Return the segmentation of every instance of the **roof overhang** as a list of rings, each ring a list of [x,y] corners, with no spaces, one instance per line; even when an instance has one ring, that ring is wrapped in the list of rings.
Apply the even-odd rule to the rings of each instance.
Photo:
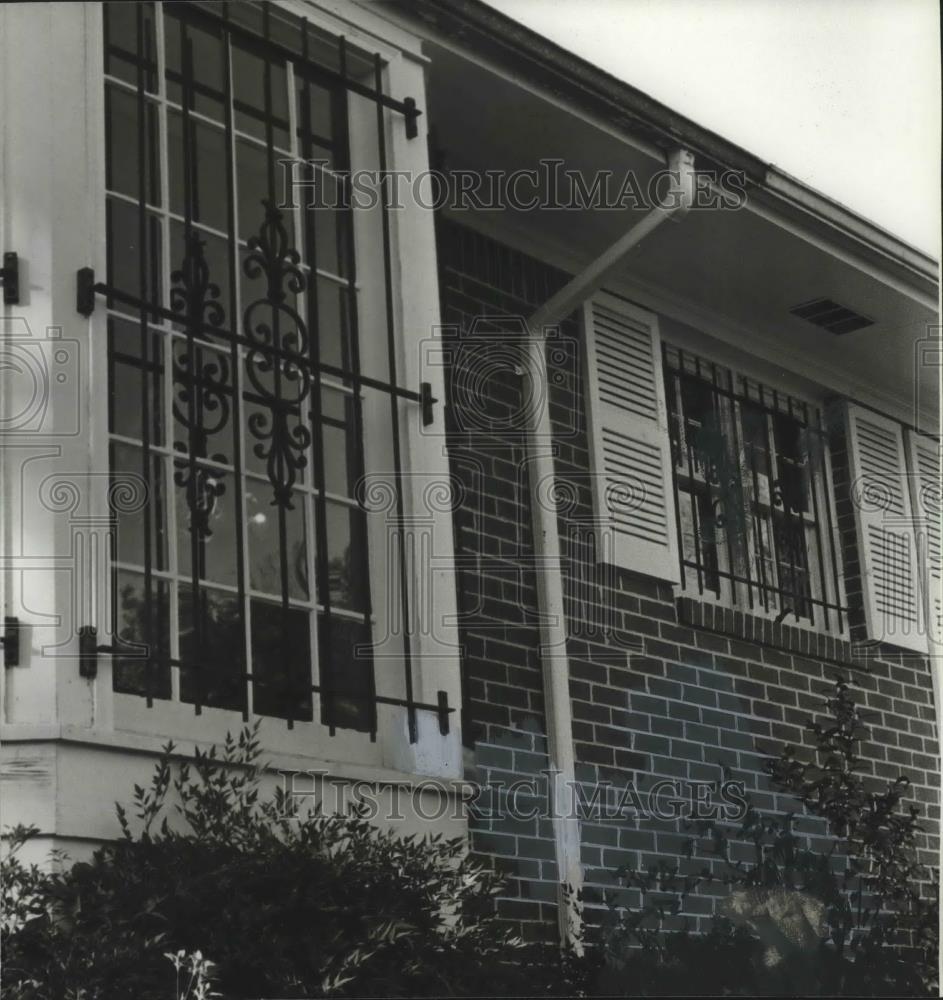
[[[693,150],[698,171],[740,171],[747,195],[741,209],[694,209],[680,225],[663,227],[627,256],[623,288],[651,307],[665,311],[725,342],[743,345],[784,369],[813,374],[818,385],[868,400],[907,421],[936,424],[938,367],[920,363],[926,341],[938,336],[938,262],[845,207],[476,0],[396,0],[382,8],[424,37],[424,53],[429,57],[428,114],[448,170],[532,170],[540,160],[562,160],[561,170],[575,170],[588,179],[607,169],[617,179],[631,172],[643,183],[665,165],[669,151],[682,147]],[[464,212],[463,221],[492,232],[575,273],[638,221],[647,207],[613,209]],[[791,307],[820,297],[832,299],[874,320],[873,326],[838,337],[790,314]]]

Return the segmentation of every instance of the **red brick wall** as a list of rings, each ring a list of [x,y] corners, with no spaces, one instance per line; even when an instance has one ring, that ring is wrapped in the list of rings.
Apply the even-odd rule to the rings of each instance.
[[[716,782],[723,764],[742,780],[760,809],[787,809],[795,804],[771,790],[761,767],[764,752],[776,752],[783,743],[807,744],[806,721],[822,710],[824,690],[837,673],[851,674],[875,720],[862,756],[876,780],[907,775],[914,799],[927,817],[924,861],[936,864],[939,814],[939,765],[929,668],[926,660],[885,647],[867,649],[696,601],[675,599],[671,585],[626,571],[597,567],[587,535],[592,523],[589,450],[575,324],[566,324],[559,342],[550,344],[551,402],[569,635],[570,681],[578,775],[589,799],[597,782],[646,790],[661,778]],[[450,388],[450,462],[467,489],[467,501],[456,517],[456,550],[463,564],[459,576],[466,698],[464,730],[474,777],[484,782],[508,781],[546,766],[546,752],[523,447],[511,418],[522,406],[521,376],[505,369],[470,382],[458,359],[476,370],[474,351],[457,352]],[[442,221],[439,228],[444,323],[454,324],[453,343],[483,341],[475,318],[501,313],[526,316],[565,279],[560,273],[458,225]],[[472,843],[515,876],[513,897],[502,904],[508,916],[527,924],[551,920],[555,873],[549,821],[521,822],[472,820]],[[628,819],[583,822],[582,855],[591,906],[620,864],[644,867],[660,857],[676,857],[684,837],[677,822]],[[842,442],[833,441],[838,514],[850,601],[860,597]],[[708,896],[690,901],[688,914],[702,925],[711,917]],[[824,836],[823,824],[810,818],[803,826],[810,836]],[[470,388],[480,388],[482,405],[469,404]],[[506,330],[513,341],[512,321],[485,325]]]

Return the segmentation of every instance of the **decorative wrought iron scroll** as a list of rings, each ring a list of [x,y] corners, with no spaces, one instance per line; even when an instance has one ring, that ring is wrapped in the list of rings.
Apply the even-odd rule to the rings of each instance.
[[[151,633],[155,598],[149,521],[145,529],[144,602],[145,693],[152,704],[154,668],[174,667],[189,672],[196,714],[207,703],[213,678],[206,665],[213,652],[205,633],[205,554],[222,498],[229,494],[235,519],[238,575],[234,596],[243,617],[249,603],[242,538],[245,518],[241,434],[264,467],[278,521],[283,644],[287,642],[290,601],[286,514],[293,509],[310,455],[314,455],[314,503],[319,504],[317,558],[318,602],[304,608],[321,622],[322,635],[332,628],[326,549],[320,392],[322,377],[331,375],[351,390],[356,408],[364,386],[387,394],[391,403],[398,513],[403,508],[398,404],[404,400],[421,405],[424,424],[432,422],[434,401],[428,383],[413,391],[396,384],[389,207],[383,203],[383,249],[390,365],[388,382],[361,374],[356,352],[341,366],[324,363],[319,347],[316,281],[305,276],[317,273],[310,219],[305,218],[308,259],[302,262],[275,198],[272,67],[290,62],[305,98],[298,132],[303,159],[311,160],[312,125],[308,113],[311,82],[343,94],[341,162],[350,166],[345,97],[350,91],[376,104],[378,148],[385,168],[385,111],[401,114],[409,138],[415,136],[419,111],[411,97],[397,100],[384,93],[380,56],[375,57],[373,87],[349,72],[344,38],[337,37],[336,70],[311,58],[308,21],[297,19],[296,46],[272,34],[270,5],[195,4],[135,6],[136,38],[132,50],[120,50],[120,59],[135,68],[138,124],[137,151],[139,165],[156,155],[145,134],[146,112],[164,75],[178,87],[182,145],[183,242],[179,265],[170,272],[169,302],[163,303],[151,273],[161,262],[149,243],[149,200],[142,168],[136,201],[139,278],[134,288],[96,280],[91,267],[77,273],[77,310],[86,317],[94,312],[96,295],[104,296],[110,308],[138,316],[143,370],[149,362],[151,326],[158,323],[169,347],[173,482],[186,503],[191,560],[191,580],[179,589],[189,589],[191,627],[188,650],[175,659]],[[268,196],[261,200],[261,225],[247,243],[240,270],[250,284],[262,280],[262,294],[240,310],[236,300],[240,253],[235,215],[235,138],[232,43],[249,48],[262,62]],[[222,91],[212,95],[224,109],[226,213],[225,273],[211,273],[195,188],[198,170],[195,138],[197,98],[210,92],[195,72],[192,29],[216,37],[223,53]],[[300,693],[318,692],[329,705],[334,696],[361,698],[370,703],[370,737],[376,737],[376,704],[405,707],[411,741],[417,739],[416,711],[434,711],[445,734],[452,710],[443,691],[434,705],[414,700],[409,636],[405,637],[404,698],[333,690],[334,684],[284,676],[287,725],[294,725],[293,706]],[[165,67],[166,53],[151,37],[153,17],[171,18],[179,35],[179,65],[172,73]],[[142,392],[144,480],[153,475],[148,393]],[[98,652],[120,655],[127,647],[117,640],[111,645],[86,645],[83,662],[89,671]],[[243,648],[239,678],[245,689],[272,680],[253,676],[249,650]],[[232,435],[232,459],[214,449],[225,433]],[[347,282],[355,288],[352,240],[348,240]],[[407,588],[402,585],[403,621],[409,621]],[[251,399],[254,407],[243,425],[243,399]],[[240,703],[245,718],[250,711],[248,692]],[[353,327],[356,331],[356,298],[352,296]],[[305,316],[295,306],[301,297],[306,303]],[[242,321],[227,327],[227,314]],[[157,176],[153,160],[146,173]]]
[[[186,252],[181,268],[173,272],[170,296],[171,310],[181,316],[187,335],[182,350],[174,349],[172,355],[172,376],[174,384],[173,415],[187,433],[187,442],[174,441],[175,449],[190,456],[175,461],[174,482],[184,490],[191,517],[191,526],[201,540],[212,534],[209,521],[218,500],[225,493],[224,475],[218,470],[195,465],[198,460],[209,458],[218,463],[226,463],[226,456],[218,453],[207,455],[207,443],[210,436],[220,433],[229,423],[231,410],[227,388],[230,384],[230,365],[225,356],[216,352],[209,354],[198,343],[199,332],[207,328],[221,328],[225,318],[218,284],[210,281],[209,270],[203,250],[204,242],[193,230],[186,241]]]
[[[281,212],[265,199],[265,217],[260,233],[248,240],[249,253],[242,265],[248,278],[265,277],[266,294],[245,308],[243,323],[246,337],[250,345],[246,361],[246,370],[253,387],[266,406],[266,410],[252,413],[248,427],[257,440],[253,447],[257,457],[266,462],[267,473],[274,490],[274,503],[293,510],[292,493],[300,472],[307,464],[307,453],[312,441],[311,432],[304,424],[294,421],[311,392],[312,378],[311,369],[302,359],[307,355],[309,337],[304,321],[298,312],[288,304],[286,289],[296,296],[307,288],[298,252],[288,245],[288,237]]]

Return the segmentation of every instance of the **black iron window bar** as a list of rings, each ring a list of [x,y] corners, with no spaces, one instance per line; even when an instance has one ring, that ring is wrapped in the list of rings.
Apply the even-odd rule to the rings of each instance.
[[[416,392],[397,385],[389,208],[386,188],[381,184],[382,230],[389,382],[363,375],[359,369],[355,294],[350,294],[350,354],[347,365],[331,365],[320,358],[313,213],[304,212],[308,279],[275,199],[272,70],[275,60],[290,60],[301,81],[303,96],[299,135],[302,159],[310,163],[314,139],[310,117],[312,82],[333,84],[340,101],[341,149],[349,168],[348,91],[374,101],[381,176],[386,168],[386,108],[403,114],[411,138],[419,112],[411,98],[398,102],[384,93],[381,57],[373,56],[373,89],[348,75],[345,39],[336,38],[336,72],[311,59],[312,33],[306,20],[298,20],[297,50],[273,39],[270,4],[261,4],[261,31],[252,31],[232,19],[228,2],[209,10],[202,5],[175,5],[171,15],[182,23],[181,109],[183,122],[184,252],[180,267],[172,272],[169,309],[150,295],[146,176],[155,176],[154,143],[148,150],[146,107],[157,66],[143,3],[135,5],[135,53],[138,176],[137,183],[138,295],[99,280],[87,266],[77,272],[77,311],[88,317],[94,311],[96,294],[133,310],[139,319],[142,380],[154,365],[149,358],[149,323],[162,320],[183,331],[186,348],[182,355],[171,345],[174,416],[186,430],[187,442],[173,462],[173,483],[184,492],[190,515],[190,587],[192,640],[186,656],[172,657],[155,644],[155,619],[166,612],[155,599],[150,511],[145,507],[143,643],[99,644],[94,626],[80,629],[80,672],[94,677],[99,652],[143,660],[146,704],[153,705],[158,669],[174,666],[192,672],[194,712],[199,714],[206,699],[204,667],[207,651],[201,632],[201,549],[210,531],[209,514],[226,489],[225,474],[210,466],[216,456],[208,455],[209,423],[216,434],[231,420],[234,438],[232,475],[237,486],[242,483],[240,392],[229,380],[228,364],[234,377],[244,359],[255,396],[266,405],[268,417],[250,424],[257,457],[264,459],[278,514],[282,616],[287,627],[290,594],[285,512],[292,509],[293,488],[314,441],[317,588],[321,611],[315,611],[322,651],[331,648],[324,634],[333,627],[327,558],[321,394],[321,375],[331,375],[352,387],[357,430],[362,435],[359,398],[362,386],[386,393],[390,399],[397,523],[402,526],[404,513],[398,400],[419,403],[424,425],[432,422],[435,402],[428,382]],[[242,311],[242,330],[227,328],[219,283],[213,280],[194,215],[196,165],[189,120],[199,86],[195,80],[193,50],[185,25],[211,22],[220,36],[224,61],[228,272],[231,315],[236,315],[238,252],[236,240],[232,38],[251,45],[264,62],[265,141],[268,195],[262,202],[264,218],[259,232],[250,239],[241,268],[246,278],[263,278],[266,292]],[[404,699],[378,695],[370,679],[370,692],[344,690],[323,669],[320,685],[285,676],[286,724],[293,727],[292,701],[305,690],[319,694],[327,707],[326,722],[332,735],[338,726],[331,707],[340,697],[367,703],[371,740],[377,737],[377,704],[406,707],[410,742],[417,741],[416,711],[435,712],[441,733],[448,733],[450,708],[442,690],[435,705],[414,699],[409,628],[403,634]],[[246,512],[239,496],[235,497],[238,612],[244,637],[246,596],[242,523]],[[143,386],[141,423],[144,481],[151,479],[151,419],[148,390]],[[240,667],[243,718],[249,718],[246,684],[271,683],[253,676],[244,642]],[[348,290],[356,287],[353,238],[346,239]],[[400,564],[403,622],[410,621],[405,558]],[[290,419],[310,400],[313,428]],[[305,318],[291,306],[292,297],[307,291]],[[222,353],[209,352],[207,344],[229,345],[228,363]],[[272,375],[272,384],[252,378],[256,367]],[[362,616],[369,627],[369,605]]]
[[[20,665],[20,638],[21,624],[17,616],[4,616],[3,630],[0,636],[0,643],[3,647],[5,669]]]
[[[0,269],[0,282],[3,288],[3,305],[8,306],[20,304],[20,288],[19,259],[17,253],[12,251],[5,251],[3,255],[3,265]]]
[[[776,619],[815,622],[815,608],[821,609],[825,629],[842,632],[849,608],[839,603],[839,562],[834,539],[832,505],[826,473],[827,437],[820,410],[734,373],[696,355],[666,344],[663,350],[681,579],[683,587],[693,578],[701,595],[710,590],[720,597],[722,579],[734,592],[743,587],[749,611],[776,612]],[[686,547],[681,502],[689,512],[691,544]],[[725,568],[718,552],[721,533],[725,540]]]

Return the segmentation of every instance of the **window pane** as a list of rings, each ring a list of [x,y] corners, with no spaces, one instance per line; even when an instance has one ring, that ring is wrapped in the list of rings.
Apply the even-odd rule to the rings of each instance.
[[[767,414],[759,407],[744,402],[740,408],[742,437],[749,474],[766,477],[769,475],[769,457],[767,449]]]
[[[251,606],[253,695],[253,707],[256,714],[306,721],[312,720],[312,708],[309,612],[297,609],[284,609],[280,605],[253,599]]]
[[[317,287],[318,340],[321,362],[350,371],[349,342],[350,336],[348,302],[350,293],[347,289],[325,278],[317,278]]]
[[[174,16],[177,12],[174,4],[164,5],[165,15],[166,72],[168,98],[175,103],[183,104],[183,85],[185,68],[182,56],[188,43],[192,54],[190,69],[192,88],[189,101],[190,108],[221,122],[223,117],[224,71],[222,43],[214,28],[198,27]]]
[[[109,384],[109,428],[112,433],[143,440],[144,403],[146,399],[149,416],[150,444],[155,445],[163,444],[163,336],[150,330],[146,339],[148,362],[146,370],[142,364],[142,338],[140,324],[110,316],[108,321],[110,369]]]
[[[113,441],[110,448],[111,480],[118,497],[133,496],[140,498],[141,504],[134,509],[128,509],[131,504],[122,504],[121,509],[113,509],[116,526],[116,557],[119,562],[145,567],[145,532],[149,530],[151,566],[156,569],[165,569],[167,565],[166,497],[163,470],[164,459],[152,453],[149,470],[145,470],[143,449]]]
[[[686,566],[686,577],[700,583],[702,589],[713,590],[720,597],[718,546],[714,512],[709,498],[701,494],[694,494],[682,491],[678,496],[681,525],[682,551]]]
[[[118,692],[146,696],[149,692],[152,698],[169,699],[171,695],[171,668],[169,664],[169,590],[168,582],[152,577],[150,608],[148,604],[144,575],[119,570],[115,575],[116,631],[120,642],[149,645],[154,657],[148,664],[146,649],[128,657],[115,657],[113,665],[113,689]]]
[[[369,591],[367,580],[368,568],[366,558],[365,535],[365,514],[359,509],[328,502],[326,506],[326,515],[329,597],[331,606],[356,611],[367,611]]]
[[[352,496],[354,485],[351,480],[348,450],[349,438],[346,428],[333,426],[325,423],[322,429],[324,457],[325,485],[327,493],[348,497]]]
[[[137,298],[141,298],[140,253],[141,248],[140,227],[137,206],[110,197],[107,203],[107,284]],[[155,216],[148,214],[145,220],[145,231],[147,266],[144,281],[143,295],[151,303],[161,302],[161,250],[162,244],[160,223]],[[122,312],[136,314],[137,308],[109,299],[108,306]]]
[[[681,376],[680,386],[685,425],[686,445],[690,450],[695,472],[713,482],[717,481],[719,473],[725,462],[726,442],[715,405],[713,390],[709,383],[699,378],[686,374]]]
[[[323,454],[326,492],[353,498],[357,481],[360,477],[362,464],[357,451],[355,400],[352,395],[323,386],[322,391],[322,420]]]
[[[783,606],[789,608],[801,617],[811,618],[811,607],[806,599],[810,596],[808,564],[806,541],[806,528],[800,518],[778,515],[775,518],[775,529],[778,548],[778,564],[780,587],[783,594]]]
[[[184,461],[176,460],[174,465],[177,531],[177,554],[179,573],[186,578],[192,576],[192,556],[195,543],[200,579],[236,587],[238,581],[236,558],[236,529],[234,487],[232,475],[206,466],[197,465],[194,474]]]
[[[236,129],[260,139],[266,140],[266,61],[241,42],[234,40],[232,46],[233,91]],[[275,146],[286,149],[288,145],[288,128],[287,77],[284,63],[269,60],[270,84],[270,123],[272,127],[272,140]]]
[[[168,147],[170,206],[172,212],[185,217],[187,188],[189,182],[191,220],[225,232],[228,226],[228,194],[226,148],[226,138],[223,130],[193,119],[189,121],[190,131],[188,144],[184,144],[183,115],[171,109],[168,113]],[[185,171],[189,157],[189,174]]]
[[[328,167],[335,167],[334,150],[336,119],[338,115],[337,102],[334,92],[314,82],[310,82],[306,88],[300,69],[296,69],[297,118],[298,126],[299,148],[304,156],[306,138],[310,144],[310,160],[323,160]]]
[[[180,650],[183,663],[180,673],[180,696],[182,701],[231,710],[242,710],[245,702],[244,660],[245,638],[238,600],[225,593],[208,588],[199,588],[195,615],[191,586],[181,585],[179,593]],[[194,628],[195,620],[199,625],[199,638]]]
[[[768,517],[756,514],[753,519],[753,565],[752,576],[762,587],[760,596],[762,604],[774,608],[778,608],[778,601],[775,589],[777,583],[775,553],[772,534]]]
[[[803,432],[798,422],[782,414],[777,414],[773,420],[780,488],[781,504],[787,512],[806,512],[809,508],[809,500],[806,485],[806,463],[807,459]]]
[[[139,157],[139,105],[137,95],[115,85],[107,85],[106,90],[106,102],[107,170],[106,185],[108,189],[139,199],[142,181],[145,201],[153,205],[161,205],[157,116],[156,106],[148,100],[145,106],[145,132],[144,169],[142,170]]]
[[[341,184],[329,173],[319,170],[312,175],[295,167],[295,177],[314,183],[314,187],[307,186],[297,188],[297,199],[303,211],[303,232],[305,243],[306,263],[319,269],[341,276],[347,276],[349,225],[349,213],[345,206],[346,194]],[[313,232],[313,246],[309,244],[307,229],[310,225]]]
[[[105,72],[137,86],[138,36],[138,10],[142,17],[141,51],[144,58],[145,70],[144,84],[147,91],[157,92],[156,36],[153,15],[153,2],[135,4],[124,2],[108,2],[102,5],[104,9],[105,55]]]
[[[279,508],[273,505],[272,487],[268,482],[254,479],[245,480],[245,494],[247,525],[249,539],[250,583],[252,589],[282,597],[282,578],[283,566]],[[292,498],[294,509],[284,509],[284,519],[287,584],[289,599],[309,600],[307,547],[306,543],[304,502],[301,494],[295,493]]]
[[[318,619],[321,698],[321,717],[323,723],[368,732],[372,715],[373,665],[369,647],[369,629],[363,623],[321,614]]]
[[[260,233],[266,216],[265,202],[274,200],[275,207],[290,204],[292,192],[285,190],[285,170],[278,160],[288,155],[275,153],[267,154],[265,147],[244,139],[238,139],[236,145],[236,158],[238,201],[238,223],[240,240],[245,241]],[[286,230],[288,247],[295,247],[293,211],[283,207],[281,220]],[[272,168],[272,190],[270,192],[269,164]]]

